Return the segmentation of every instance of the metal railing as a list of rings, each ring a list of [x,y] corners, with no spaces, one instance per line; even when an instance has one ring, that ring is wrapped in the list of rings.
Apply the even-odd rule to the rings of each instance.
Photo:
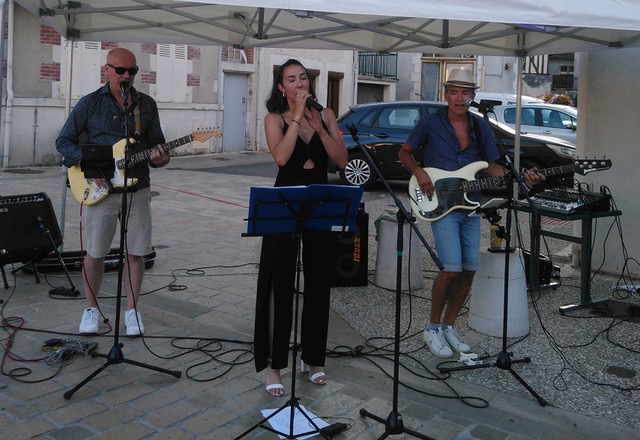
[[[364,76],[384,79],[397,80],[397,53],[380,53],[376,52],[360,51],[358,55],[359,68],[358,73],[360,76]]]

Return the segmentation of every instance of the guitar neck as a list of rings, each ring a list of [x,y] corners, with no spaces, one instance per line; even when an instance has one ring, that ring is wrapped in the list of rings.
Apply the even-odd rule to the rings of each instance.
[[[498,177],[492,177],[465,182],[462,189],[466,192],[474,192],[487,189],[504,186],[505,182],[505,178],[502,176]],[[543,169],[538,170],[538,173],[543,174],[545,177],[563,174],[575,171],[575,167],[572,163],[571,165],[566,165]],[[524,174],[520,173],[519,175],[522,180],[524,178]]]
[[[141,162],[149,160],[152,154],[155,149],[155,147],[134,154],[130,157],[127,163],[128,167],[132,167]],[[166,143],[162,145],[162,147],[166,153],[178,147],[186,144],[193,141],[193,139],[191,134],[185,136],[172,141]],[[124,167],[124,159],[118,162],[118,168],[121,169]]]

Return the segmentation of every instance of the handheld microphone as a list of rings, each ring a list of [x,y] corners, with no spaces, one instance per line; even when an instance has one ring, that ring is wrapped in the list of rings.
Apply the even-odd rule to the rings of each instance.
[[[489,110],[483,105],[478,103],[474,101],[470,98],[469,98],[465,100],[465,105],[469,107],[470,106],[476,108],[481,112],[484,113],[488,113]]]
[[[323,106],[311,97],[309,97],[306,102],[307,107],[310,109],[312,108],[320,112],[323,110]]]

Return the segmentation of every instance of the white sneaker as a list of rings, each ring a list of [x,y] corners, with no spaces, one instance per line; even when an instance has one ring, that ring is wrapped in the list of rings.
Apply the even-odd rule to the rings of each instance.
[[[423,336],[425,341],[430,351],[436,356],[443,358],[449,358],[453,356],[453,353],[447,342],[443,333],[443,331],[436,330],[432,330],[424,329]]]
[[[462,341],[460,337],[456,331],[453,327],[448,327],[440,330],[442,334],[443,332],[446,341],[454,352],[458,353],[469,352],[471,351],[471,347],[467,344]]]
[[[79,334],[95,334],[98,332],[99,324],[99,312],[97,308],[93,307],[84,310],[79,328]]]
[[[130,337],[143,335],[144,331],[144,327],[142,321],[140,312],[132,309],[125,311],[125,321],[126,335]]]

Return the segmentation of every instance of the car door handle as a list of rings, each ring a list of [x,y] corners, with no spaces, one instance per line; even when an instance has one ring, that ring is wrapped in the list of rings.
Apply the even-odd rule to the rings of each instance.
[[[382,132],[383,133],[376,133],[375,136],[379,138],[385,139],[389,137],[390,137],[390,135],[386,133]]]

